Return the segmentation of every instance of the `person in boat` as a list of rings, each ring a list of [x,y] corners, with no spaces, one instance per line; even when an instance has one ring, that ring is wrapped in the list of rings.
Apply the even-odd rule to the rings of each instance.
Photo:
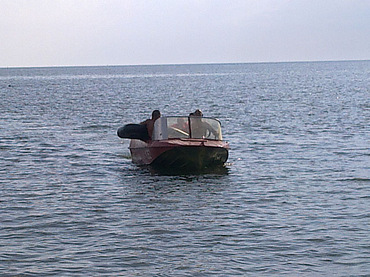
[[[189,115],[189,117],[195,116],[199,116],[202,117],[203,115],[202,111],[198,109],[194,112],[191,112]]]
[[[140,123],[141,125],[145,125],[146,126],[149,138],[149,140],[151,140],[154,127],[154,124],[157,119],[160,118],[161,114],[159,110],[155,110],[152,112],[152,116],[151,119],[148,119]]]
[[[203,114],[201,110],[197,109],[194,113],[189,113],[189,117],[193,118],[191,120],[192,137],[195,138],[205,138],[209,137],[213,134],[216,139],[219,135],[218,132],[209,124],[206,122],[202,120]]]
[[[176,128],[181,130],[183,131],[187,131],[188,129],[188,124],[187,120],[186,120],[183,118],[179,117],[179,119],[178,117],[176,123],[171,126],[172,128]]]
[[[189,114],[189,117],[198,116],[202,117],[203,115],[202,111],[198,109],[196,111]]]
[[[203,115],[202,111],[198,109],[193,113],[194,116],[198,116],[202,117]]]

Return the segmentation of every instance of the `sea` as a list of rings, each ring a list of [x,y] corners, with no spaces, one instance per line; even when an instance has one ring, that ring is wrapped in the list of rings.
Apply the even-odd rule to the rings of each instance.
[[[370,61],[342,61],[338,62],[314,62],[123,66],[18,68],[0,68],[0,276],[338,276],[370,276]],[[132,163],[127,140],[120,139],[116,133],[118,128],[129,123],[137,123],[149,118],[153,109],[159,109],[163,115],[186,115],[200,108],[205,116],[218,118],[222,124],[224,140],[230,143],[229,158],[223,171],[197,173],[161,174],[148,167],[140,167]]]

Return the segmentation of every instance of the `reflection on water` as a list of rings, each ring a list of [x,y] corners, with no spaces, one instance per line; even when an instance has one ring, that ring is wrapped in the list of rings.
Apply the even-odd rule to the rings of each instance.
[[[196,170],[191,170],[172,168],[168,168],[158,167],[148,166],[149,171],[152,175],[177,176],[182,176],[203,175],[226,175],[229,173],[229,169],[225,166],[213,166],[213,167]]]

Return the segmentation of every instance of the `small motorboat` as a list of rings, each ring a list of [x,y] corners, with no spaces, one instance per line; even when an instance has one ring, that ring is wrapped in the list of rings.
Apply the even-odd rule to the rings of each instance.
[[[138,124],[128,124],[118,129],[117,133],[119,137],[132,139],[129,146],[133,162],[139,165],[150,165],[158,169],[199,171],[201,170],[224,165],[228,158],[229,144],[222,140],[221,125],[219,121],[214,118],[195,116],[184,117],[178,116],[162,116],[155,121],[152,136],[153,137],[149,138],[146,126]]]

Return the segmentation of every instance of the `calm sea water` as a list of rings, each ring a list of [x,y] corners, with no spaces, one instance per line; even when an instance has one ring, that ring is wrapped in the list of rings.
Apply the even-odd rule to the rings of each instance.
[[[354,62],[147,66],[0,69],[0,276],[265,276],[369,276],[370,272],[370,61]],[[205,115],[219,118],[222,122],[224,139],[230,141],[231,149],[226,172],[176,176],[163,176],[132,164],[127,142],[116,137],[116,129],[126,123],[136,123],[149,117],[152,109],[160,109],[164,115],[186,115],[199,107]]]

